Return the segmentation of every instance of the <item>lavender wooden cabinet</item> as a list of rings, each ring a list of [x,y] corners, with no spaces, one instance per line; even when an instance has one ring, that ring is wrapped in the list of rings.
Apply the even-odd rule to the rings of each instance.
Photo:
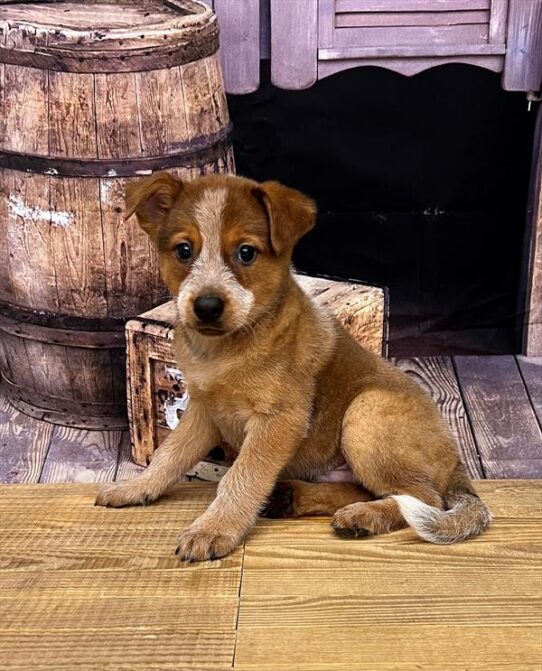
[[[363,66],[380,66],[408,75],[446,63],[465,63],[503,73],[502,83],[505,90],[531,92],[540,90],[542,75],[542,0],[206,0],[217,12],[221,30],[221,51],[226,88],[229,93],[248,93],[256,90],[260,82],[259,66],[261,58],[270,58],[272,82],[281,88],[300,89],[309,87],[318,80],[345,69]]]
[[[318,73],[320,79],[341,70],[362,65],[379,65],[406,75],[411,75],[433,66],[452,61],[465,62],[498,71],[502,70],[505,51],[506,0],[319,0],[319,15]]]
[[[269,57],[269,0],[205,0],[214,10],[217,15],[220,27],[220,48],[224,81],[227,92],[231,94],[243,94],[252,92],[258,89],[260,82],[260,59]]]
[[[221,30],[221,50],[226,90],[230,93],[248,93],[257,89],[260,83],[260,58],[270,58],[272,83],[284,89],[302,89],[310,87],[318,80],[343,70],[363,66],[379,66],[410,76],[426,69],[448,63],[465,63],[501,73],[504,90],[526,92],[530,99],[536,99],[542,85],[542,0],[207,0],[217,13]],[[537,126],[529,213],[529,252],[526,268],[525,335],[524,352],[542,356],[542,167],[542,120]]]
[[[504,73],[503,86],[506,90],[538,91],[542,75],[542,0],[271,0],[271,60],[272,80],[277,86],[295,89],[306,88],[318,80],[345,69],[362,66],[381,66],[409,76],[428,68],[451,62],[465,63]]]

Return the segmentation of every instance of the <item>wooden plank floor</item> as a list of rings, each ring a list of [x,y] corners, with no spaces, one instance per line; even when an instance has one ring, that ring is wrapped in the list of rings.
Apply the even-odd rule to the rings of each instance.
[[[394,362],[418,381],[436,401],[444,417],[456,434],[465,461],[473,478],[542,478],[542,358],[532,358],[507,356],[451,357],[438,356],[425,358],[401,358]],[[128,434],[121,431],[82,431],[57,427],[32,419],[13,409],[4,398],[0,389],[0,483],[47,483],[62,482],[87,483],[132,477],[141,469],[131,462]]]
[[[353,540],[337,539],[325,517],[291,521],[261,519],[242,547],[221,561],[182,565],[173,554],[178,531],[205,508],[214,494],[214,485],[199,483],[180,484],[170,496],[147,508],[111,510],[93,506],[95,485],[5,485],[0,487],[0,668],[35,671],[173,669],[215,669],[335,671],[460,671],[539,671],[542,658],[542,481],[480,480],[476,486],[496,517],[492,528],[479,538],[452,546],[431,546],[406,529],[386,536]]]
[[[410,530],[370,539],[342,540],[333,535],[328,519],[260,520],[241,548],[221,561],[185,566],[172,554],[179,531],[202,511],[213,497],[214,485],[198,483],[182,484],[168,497],[149,508],[112,510],[93,507],[94,482],[133,477],[141,468],[132,463],[127,432],[78,431],[44,424],[15,411],[0,394],[0,482],[17,484],[0,487],[0,668],[8,670],[197,669],[307,670],[426,671],[540,671],[542,656],[542,479],[542,399],[542,360],[519,357],[435,357],[395,361],[430,393],[457,436],[465,462],[496,519],[490,530],[478,539],[448,547],[432,546],[417,539]],[[523,480],[491,480],[487,477],[519,478]],[[29,484],[57,482],[86,484]]]

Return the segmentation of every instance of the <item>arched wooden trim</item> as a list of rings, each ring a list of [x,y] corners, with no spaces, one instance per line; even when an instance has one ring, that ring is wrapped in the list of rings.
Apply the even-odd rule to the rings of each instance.
[[[342,71],[364,66],[372,66],[390,70],[408,77],[413,76],[428,69],[452,63],[472,65],[496,72],[501,72],[503,68],[503,56],[489,56],[487,57],[452,57],[418,58],[407,59],[403,58],[391,59],[392,58],[356,59],[320,61],[318,65],[318,78],[322,79]]]

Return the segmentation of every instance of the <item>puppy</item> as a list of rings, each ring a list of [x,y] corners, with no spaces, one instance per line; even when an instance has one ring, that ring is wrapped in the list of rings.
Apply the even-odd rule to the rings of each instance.
[[[242,541],[265,506],[272,516],[331,514],[337,535],[355,537],[385,533],[411,525],[418,535],[433,543],[452,543],[481,533],[490,524],[490,514],[473,489],[455,443],[436,407],[414,381],[390,364],[359,346],[332,317],[317,308],[296,282],[290,269],[294,244],[315,225],[316,206],[307,196],[275,182],[258,183],[240,177],[213,175],[182,183],[164,171],[127,186],[127,217],[134,214],[159,251],[161,275],[176,298],[178,312],[174,348],[190,389],[191,401],[179,425],[159,447],[149,467],[134,480],[102,486],[96,504],[116,507],[149,503],[162,495],[223,439],[239,452],[233,465],[218,486],[216,497],[207,510],[181,533],[176,554],[183,560],[207,560],[227,555]],[[314,482],[346,461],[356,483],[324,483]]]

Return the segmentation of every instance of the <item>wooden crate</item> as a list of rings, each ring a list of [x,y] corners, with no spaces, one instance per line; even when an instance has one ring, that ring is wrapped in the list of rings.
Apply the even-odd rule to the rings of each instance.
[[[175,304],[170,301],[129,321],[126,326],[128,354],[128,407],[133,457],[138,464],[147,465],[155,450],[170,430],[176,426],[189,401],[189,397],[182,371],[182,362],[175,362],[172,351],[173,325],[175,318]],[[349,282],[299,275],[298,280],[303,287],[319,304],[332,310],[345,327],[363,346],[378,354],[386,354],[388,309],[387,304],[387,292],[384,288]],[[219,480],[232,460],[233,454],[228,445],[222,444],[213,450],[206,461],[200,463],[190,475],[207,480]]]

